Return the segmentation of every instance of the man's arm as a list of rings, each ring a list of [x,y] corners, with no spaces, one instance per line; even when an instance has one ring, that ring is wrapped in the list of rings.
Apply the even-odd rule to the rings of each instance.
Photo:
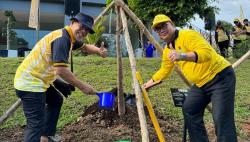
[[[83,48],[81,49],[83,50],[90,54],[97,54],[104,58],[107,57],[107,50],[108,49],[104,48],[104,44],[103,41],[100,47],[101,48],[99,48],[94,45],[88,44],[82,45],[85,47]]]
[[[63,80],[80,89],[83,93],[88,94],[95,94],[96,92],[93,88],[93,87],[87,84],[85,84],[76,78],[76,77],[67,67],[63,66],[57,66],[53,67],[55,68],[57,75],[59,75]]]

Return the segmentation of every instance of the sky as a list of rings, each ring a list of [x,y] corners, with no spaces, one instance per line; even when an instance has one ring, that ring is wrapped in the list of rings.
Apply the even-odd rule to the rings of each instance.
[[[242,7],[245,18],[248,18],[246,19],[250,20],[250,0],[217,0],[217,2],[214,2],[210,5],[214,5],[216,6],[220,9],[218,14],[216,14],[216,21],[219,20],[224,20],[233,24],[233,19],[235,18],[239,18],[240,14],[240,4]],[[201,29],[204,29],[204,23],[202,19],[200,19],[196,14],[195,19],[191,20],[191,22],[190,23]]]

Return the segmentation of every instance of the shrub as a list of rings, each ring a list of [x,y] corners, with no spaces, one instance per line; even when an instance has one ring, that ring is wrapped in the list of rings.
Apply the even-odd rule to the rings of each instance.
[[[234,54],[233,54],[235,58],[240,58],[241,57],[250,50],[250,40],[245,40],[247,41],[243,41],[243,42],[238,44],[234,50]]]

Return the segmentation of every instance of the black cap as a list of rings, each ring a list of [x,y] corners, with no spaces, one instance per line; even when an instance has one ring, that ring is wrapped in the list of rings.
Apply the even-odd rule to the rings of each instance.
[[[70,19],[75,19],[85,27],[87,27],[90,31],[91,34],[95,33],[92,27],[94,23],[94,21],[93,17],[90,16],[82,13],[79,13],[74,17]]]
[[[217,25],[222,25],[222,23],[219,19],[217,22]]]

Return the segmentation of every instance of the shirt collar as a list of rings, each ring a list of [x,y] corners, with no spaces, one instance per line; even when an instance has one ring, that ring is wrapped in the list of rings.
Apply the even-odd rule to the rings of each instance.
[[[65,26],[64,28],[65,28],[69,35],[72,43],[75,43],[75,38],[71,29],[69,26]]]

